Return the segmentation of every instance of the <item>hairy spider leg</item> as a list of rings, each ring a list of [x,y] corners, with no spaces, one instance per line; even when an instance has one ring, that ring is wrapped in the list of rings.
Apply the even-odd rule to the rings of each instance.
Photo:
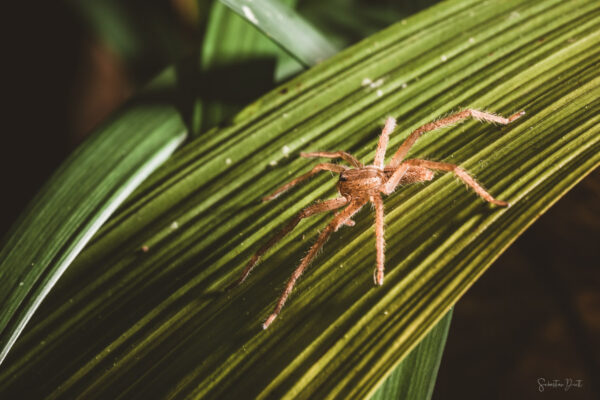
[[[286,286],[272,314],[266,320],[263,324],[263,329],[267,329],[278,315],[283,307],[297,280],[302,274],[306,268],[333,232],[334,232],[350,218],[364,206],[368,200],[360,199],[350,201],[352,202],[343,210],[337,213],[334,218],[321,233],[318,238],[300,264],[293,273]]]
[[[255,253],[244,269],[239,279],[228,287],[227,291],[242,284],[267,250],[273,246],[286,235],[303,219],[319,213],[333,210],[341,207],[348,203],[348,200],[344,197],[337,198],[329,200],[309,206],[304,209],[299,213],[283,228],[264,245]]]
[[[382,192],[387,195],[391,194],[395,190],[399,183],[402,178],[405,174],[409,168],[408,164],[404,163],[397,167],[397,168],[389,179],[384,183]]]
[[[405,160],[401,165],[410,165],[428,168],[428,169],[448,171],[453,173],[466,184],[472,188],[480,197],[489,202],[499,206],[509,206],[508,202],[497,200],[482,187],[474,178],[470,176],[468,172],[457,165],[454,164],[417,159]]]
[[[389,164],[390,167],[397,167],[404,159],[410,149],[421,135],[427,132],[454,124],[454,123],[461,122],[466,119],[471,117],[479,120],[506,125],[512,122],[525,114],[525,111],[520,111],[507,118],[490,113],[472,109],[468,109],[426,124],[413,131],[397,150]]]
[[[341,158],[352,165],[356,168],[362,168],[363,164],[357,159],[352,155],[344,151],[329,152],[319,151],[317,152],[301,152],[299,156],[306,158],[310,158],[319,157],[335,159],[336,158]]]
[[[384,127],[380,136],[373,165],[378,168],[383,170],[385,166],[384,163],[385,155],[390,135],[396,127],[396,120],[392,117],[387,117]]]
[[[372,197],[371,200],[375,207],[375,225],[376,247],[376,268],[374,272],[374,280],[377,285],[383,285],[384,277],[384,259],[385,249],[384,226],[384,204],[380,194]]]
[[[299,183],[310,178],[319,172],[324,170],[328,170],[333,172],[340,173],[349,168],[344,166],[330,163],[321,163],[312,168],[312,170],[294,179],[280,187],[271,194],[267,196],[263,197],[262,201],[265,202],[272,200],[276,198],[284,192],[288,190]]]

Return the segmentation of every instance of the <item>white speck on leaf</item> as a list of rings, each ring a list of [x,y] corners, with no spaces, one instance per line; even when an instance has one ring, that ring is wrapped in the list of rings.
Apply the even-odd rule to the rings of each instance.
[[[402,89],[404,89],[408,86],[407,83],[403,83],[401,86]]]
[[[291,149],[286,145],[284,145],[282,149],[283,154],[286,156],[290,153]]]
[[[170,225],[170,229],[174,230],[178,229],[179,226],[177,221],[175,221]]]
[[[441,61],[443,61],[443,62],[447,61],[447,57],[446,55],[442,55],[441,57]]]
[[[371,84],[370,87],[372,88],[376,88],[382,85],[384,82],[383,78],[381,78]]]
[[[383,94],[383,92],[380,88],[378,91],[377,89],[376,95],[377,93],[377,97],[381,97]]]
[[[249,7],[244,5],[243,7],[242,5],[242,9],[244,13],[244,14],[248,20],[257,25],[260,23],[252,11]]]
[[[381,78],[374,82],[370,79],[368,78],[364,78],[362,82],[362,86],[367,86],[371,88],[372,89],[374,89],[381,86],[384,82],[384,80],[385,79]]]
[[[232,161],[230,158],[227,158],[225,161],[226,164],[229,165],[233,162]]]
[[[274,166],[278,165],[277,164],[277,161],[275,160],[273,160],[269,162],[269,165]]]

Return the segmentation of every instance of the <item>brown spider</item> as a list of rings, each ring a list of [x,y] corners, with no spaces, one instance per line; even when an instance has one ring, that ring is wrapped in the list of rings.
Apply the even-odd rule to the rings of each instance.
[[[486,201],[499,206],[508,206],[507,202],[496,200],[463,169],[454,164],[417,159],[403,160],[409,150],[423,133],[447,126],[469,118],[507,125],[525,114],[523,110],[506,118],[493,114],[472,109],[468,109],[419,127],[400,146],[387,166],[383,163],[390,135],[397,123],[391,116],[387,119],[379,140],[373,164],[365,166],[352,155],[343,151],[300,153],[302,157],[342,158],[355,168],[329,163],[322,163],[315,166],[311,171],[294,179],[276,190],[271,195],[264,197],[262,201],[270,201],[297,184],[324,170],[332,171],[340,174],[337,187],[341,197],[324,201],[307,207],[297,215],[280,231],[255,253],[243,271],[241,276],[231,287],[237,286],[244,281],[266,251],[274,245],[288,233],[303,219],[313,215],[347,206],[344,210],[338,212],[317,239],[290,278],[273,312],[263,324],[263,329],[267,329],[281,311],[297,280],[332,233],[337,231],[343,225],[354,226],[354,221],[350,218],[370,201],[375,207],[376,268],[373,274],[376,285],[382,285],[384,278],[384,208],[381,194],[389,195],[400,185],[433,180],[433,170],[451,171]]]

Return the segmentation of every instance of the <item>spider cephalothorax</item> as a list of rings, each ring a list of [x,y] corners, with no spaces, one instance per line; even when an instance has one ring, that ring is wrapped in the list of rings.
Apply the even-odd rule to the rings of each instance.
[[[287,183],[268,196],[264,197],[263,201],[272,200],[292,187],[323,170],[327,170],[341,174],[337,186],[341,197],[321,202],[307,207],[297,215],[261,248],[255,254],[248,263],[241,276],[232,286],[236,286],[244,281],[266,251],[293,229],[302,219],[319,213],[333,210],[346,206],[346,208],[336,213],[333,219],[321,233],[292,275],[273,312],[262,325],[265,330],[280,313],[297,280],[332,233],[343,225],[353,226],[352,216],[368,202],[372,202],[375,208],[376,264],[374,278],[376,285],[382,285],[384,278],[384,212],[381,194],[389,195],[398,187],[396,186],[431,180],[435,170],[452,172],[485,200],[499,206],[508,206],[507,202],[496,200],[464,170],[457,165],[420,159],[404,159],[411,147],[423,133],[459,122],[470,117],[484,121],[507,124],[524,115],[524,111],[517,112],[508,118],[472,109],[468,109],[424,125],[412,132],[398,149],[388,164],[384,166],[384,159],[390,133],[394,130],[396,123],[394,118],[387,119],[379,140],[373,165],[365,166],[352,155],[343,151],[302,153],[302,157],[340,158],[352,165],[353,168],[339,164],[325,163],[318,164],[310,171]]]

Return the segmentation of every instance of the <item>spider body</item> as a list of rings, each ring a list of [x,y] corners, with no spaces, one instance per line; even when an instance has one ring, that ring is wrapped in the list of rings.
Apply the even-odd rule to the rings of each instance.
[[[352,216],[368,202],[373,203],[375,210],[376,265],[374,272],[374,283],[382,286],[384,279],[384,212],[382,195],[389,195],[399,186],[433,179],[435,170],[452,172],[486,201],[499,206],[508,206],[507,202],[496,200],[473,178],[464,170],[457,165],[420,159],[405,160],[405,156],[416,141],[423,133],[447,126],[470,118],[507,125],[525,114],[523,110],[506,118],[493,114],[472,109],[468,109],[422,126],[411,133],[398,149],[388,164],[383,164],[390,133],[394,130],[396,122],[394,118],[387,119],[379,140],[373,164],[365,166],[352,155],[343,151],[302,153],[302,157],[340,158],[350,164],[353,168],[341,164],[323,163],[317,165],[309,172],[296,178],[282,186],[270,195],[263,198],[263,202],[272,200],[290,188],[324,170],[340,174],[337,186],[340,197],[314,204],[304,209],[254,254],[238,280],[232,286],[241,284],[260,260],[263,254],[294,228],[303,219],[322,212],[330,211],[344,207],[344,209],[336,213],[332,220],[321,233],[292,275],[273,312],[263,324],[263,330],[267,328],[279,314],[294,286],[297,280],[332,233],[344,225],[353,226]]]
[[[361,168],[344,170],[340,175],[337,187],[339,192],[343,197],[350,198],[364,198],[368,199],[372,196],[381,193],[385,193],[383,190],[384,184],[390,179],[397,168],[388,168],[380,169],[372,165],[368,165]],[[423,167],[413,166],[409,166],[398,182],[398,186],[407,184],[432,180],[434,176],[434,172],[430,169]]]
[[[340,173],[338,184],[338,191],[343,197],[350,198],[368,198],[373,195],[378,193],[382,183],[387,179],[385,172],[372,166],[368,166],[357,169],[349,169]]]

